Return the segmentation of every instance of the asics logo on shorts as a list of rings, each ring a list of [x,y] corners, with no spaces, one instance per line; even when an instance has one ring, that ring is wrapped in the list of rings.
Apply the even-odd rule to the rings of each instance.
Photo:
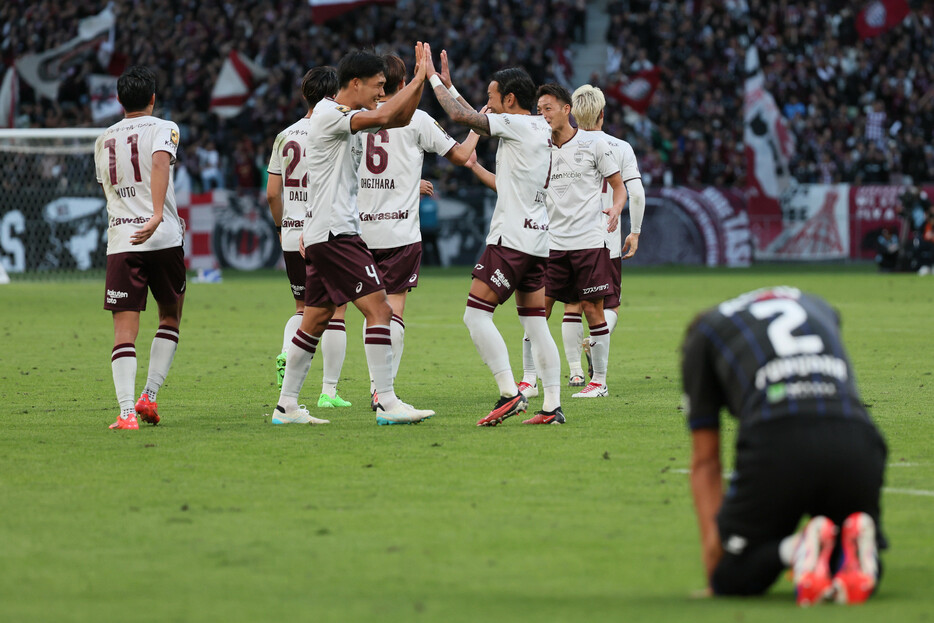
[[[479,263],[475,265],[475,270],[481,270],[485,267],[481,264]]]
[[[414,283],[417,279],[418,276],[417,273],[416,274],[412,274],[412,275],[408,281],[410,282],[408,283]]]
[[[357,287],[356,285],[355,291],[356,293],[360,293],[363,287],[363,286],[362,282],[358,282]]]

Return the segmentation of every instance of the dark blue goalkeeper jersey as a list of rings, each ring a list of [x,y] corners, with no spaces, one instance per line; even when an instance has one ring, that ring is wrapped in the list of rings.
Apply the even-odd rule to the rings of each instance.
[[[725,406],[740,421],[740,435],[765,421],[796,418],[849,418],[872,423],[862,404],[849,359],[841,342],[839,317],[833,308],[820,298],[789,287],[775,287],[747,293],[700,314],[688,329],[683,348],[682,374],[688,423],[692,430],[720,427],[720,408]]]

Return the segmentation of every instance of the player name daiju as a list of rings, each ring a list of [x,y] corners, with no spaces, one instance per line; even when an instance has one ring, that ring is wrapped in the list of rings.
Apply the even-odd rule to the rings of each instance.
[[[800,356],[774,359],[758,370],[756,374],[756,387],[761,390],[765,388],[767,384],[774,383],[794,377],[803,377],[815,374],[835,378],[842,382],[846,381],[848,377],[846,362],[840,358],[830,355],[802,355]]]
[[[304,202],[308,201],[308,192],[305,190],[289,190],[289,201],[300,201]]]
[[[381,178],[360,178],[360,188],[365,189],[395,190],[394,178],[385,179]]]
[[[401,220],[406,220],[409,216],[409,210],[401,210],[403,211],[385,212],[377,213],[373,214],[363,213],[360,214],[360,221]]]

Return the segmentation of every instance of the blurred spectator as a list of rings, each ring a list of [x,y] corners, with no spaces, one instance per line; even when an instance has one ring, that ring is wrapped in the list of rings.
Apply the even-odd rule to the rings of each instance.
[[[196,153],[199,163],[200,174],[203,188],[205,191],[224,187],[223,178],[220,168],[220,155],[215,145],[214,141],[209,140],[205,147],[196,147]]]
[[[877,252],[875,260],[880,270],[886,272],[895,270],[899,251],[899,244],[897,236],[891,232],[888,228],[883,228],[877,240]]]

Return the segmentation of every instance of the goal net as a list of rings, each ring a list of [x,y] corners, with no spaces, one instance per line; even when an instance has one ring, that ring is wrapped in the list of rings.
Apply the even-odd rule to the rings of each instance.
[[[107,211],[102,191],[96,181],[94,166],[94,143],[104,128],[63,128],[48,129],[0,130],[0,185],[0,265],[14,279],[98,275],[106,266]]]

